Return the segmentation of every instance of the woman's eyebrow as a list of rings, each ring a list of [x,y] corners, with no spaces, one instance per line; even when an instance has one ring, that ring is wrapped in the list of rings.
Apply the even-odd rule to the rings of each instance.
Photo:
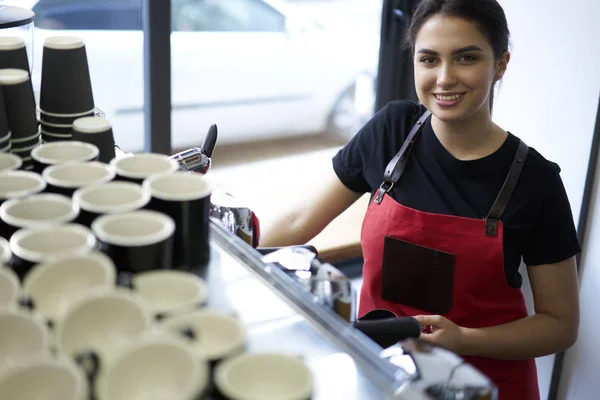
[[[483,51],[481,48],[475,45],[469,45],[452,51],[452,54],[459,54],[471,51]],[[419,54],[438,55],[439,53],[433,50],[425,48],[422,48],[417,51],[417,54]]]

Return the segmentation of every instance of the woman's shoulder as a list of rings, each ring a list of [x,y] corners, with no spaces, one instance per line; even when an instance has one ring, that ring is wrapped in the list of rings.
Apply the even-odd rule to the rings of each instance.
[[[550,189],[561,181],[560,175],[561,169],[557,163],[548,159],[533,147],[529,147],[529,148],[523,172],[529,182],[535,182],[534,186],[536,186],[540,189]]]
[[[391,121],[400,122],[405,122],[414,125],[418,119],[426,110],[424,106],[408,100],[396,100],[388,103],[383,109],[386,117]]]

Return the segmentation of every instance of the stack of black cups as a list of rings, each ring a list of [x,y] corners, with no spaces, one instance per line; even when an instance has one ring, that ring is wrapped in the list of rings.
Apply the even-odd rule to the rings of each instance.
[[[81,38],[70,36],[59,36],[46,39],[43,50],[42,71],[40,94],[40,118],[42,142],[50,142],[71,140],[73,133],[73,124],[76,119],[86,117],[93,117],[95,113],[95,107],[85,45]]]
[[[0,97],[0,152],[12,152],[23,160],[22,169],[32,169],[32,161],[29,155],[32,147],[39,143],[39,133],[35,111],[35,102],[31,80],[29,74],[30,69],[25,41],[20,36],[1,36],[0,41],[0,68],[3,82]]]
[[[36,114],[36,106],[30,76],[28,70],[18,69],[0,69],[0,86],[2,93],[5,114],[10,134],[7,146],[2,143],[2,152],[11,152],[19,156],[23,161],[23,169],[33,169],[33,162],[31,158],[31,151],[40,143],[40,134]]]

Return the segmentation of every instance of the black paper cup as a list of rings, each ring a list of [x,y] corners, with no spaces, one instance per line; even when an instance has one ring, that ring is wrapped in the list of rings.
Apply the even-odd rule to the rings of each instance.
[[[42,63],[42,71],[40,95],[40,111],[47,115],[64,116],[73,116],[88,113],[95,109],[91,82],[85,45],[81,38],[70,36],[56,36],[47,38],[44,44]]]
[[[115,143],[111,124],[107,119],[100,117],[86,117],[84,118],[80,118],[74,121],[73,128],[72,140],[75,140],[95,145],[99,150],[99,161],[109,163],[115,156]]]
[[[70,115],[47,114],[40,110],[40,121],[47,125],[52,126],[72,126],[75,120],[86,117],[93,117],[96,110],[91,110],[85,113]]]
[[[113,260],[119,272],[138,272],[150,270],[167,269],[171,267],[172,257],[173,236],[175,229],[175,224],[172,218],[162,213],[144,210],[140,210],[121,214],[104,215],[96,218],[92,224],[91,228],[97,239],[101,250]]]
[[[90,162],[69,162],[50,166],[44,169],[42,176],[47,184],[46,192],[65,195],[71,197],[77,189],[109,182],[115,177],[114,169],[107,164],[95,161]]]
[[[65,141],[70,141],[72,140],[72,136],[70,134],[66,135],[60,134],[50,134],[42,131],[41,134],[41,144],[48,143],[60,142]]]
[[[3,153],[11,153],[12,147],[12,145],[9,140],[9,142],[5,142],[1,147],[0,145],[0,152]]]
[[[0,36],[0,69],[5,69],[9,68],[14,69],[20,69],[30,71],[30,68],[25,41],[21,37],[15,36]]]
[[[0,207],[0,235],[8,240],[17,230],[24,228],[49,227],[72,222],[75,220],[79,212],[79,207],[68,197],[60,195],[43,193],[24,198],[11,199],[3,203]]]
[[[4,97],[1,86],[0,87],[0,141],[4,142],[5,140],[9,140],[11,136],[11,133],[9,128]]]
[[[9,199],[14,198],[27,197],[42,192],[46,187],[46,183],[39,174],[30,171],[10,170],[6,171],[0,172],[0,204]]]
[[[97,160],[99,152],[98,148],[91,144],[74,141],[59,141],[61,142],[44,143],[34,148],[31,152],[31,156],[34,161],[34,171],[41,173],[47,166],[60,164],[68,162],[80,162],[93,161]]]
[[[40,145],[38,144],[31,145],[27,147],[16,147],[15,144],[11,143],[11,145],[10,152],[14,154],[15,154],[23,159],[27,159],[31,157],[31,154],[34,149]]]
[[[38,130],[38,132],[28,137],[21,138],[15,139],[11,138],[10,141],[13,150],[20,149],[24,149],[28,148],[31,149],[32,147],[41,143],[41,134]]]
[[[314,389],[312,371],[299,356],[271,352],[253,352],[238,355],[222,362],[215,368],[214,381],[217,392],[217,398],[232,400],[261,399],[282,400],[308,400],[312,398]]]
[[[47,227],[21,229],[12,235],[10,242],[10,246],[13,256],[11,264],[13,269],[22,280],[32,267],[33,265],[54,260],[56,258],[71,255],[76,255],[87,254],[94,249],[96,242],[94,236],[90,230],[82,225],[70,223],[62,225]]]
[[[3,148],[10,144],[11,144],[11,142],[10,140],[12,135],[11,135],[10,131],[4,136],[0,137],[0,148]]]
[[[80,214],[77,222],[83,225],[91,227],[94,220],[98,217],[105,214],[118,214],[135,211],[144,208],[148,203],[151,195],[138,184],[127,182],[120,182],[116,181],[82,188],[77,190],[73,195],[73,200],[77,203],[80,208]]]
[[[147,208],[167,214],[175,221],[176,226],[173,249],[173,268],[180,269],[193,269],[207,265],[210,259],[209,232],[209,216],[210,196],[212,192],[212,187],[207,179],[200,174],[196,174],[184,172],[174,172],[174,173],[155,175],[151,176],[144,181],[143,186],[151,195],[151,199]]]
[[[17,69],[4,69],[0,71],[0,84],[3,93],[8,125],[12,135],[12,139],[19,139],[29,137],[38,132],[38,122],[36,116],[36,106],[30,77],[28,71]]]
[[[23,164],[23,160],[18,156],[14,154],[6,153],[0,153],[0,172],[11,170],[17,170],[21,168]]]
[[[55,125],[47,124],[41,121],[40,125],[40,129],[42,134],[58,135],[67,135],[71,136],[72,134],[72,125]]]
[[[115,169],[117,175],[117,179],[129,181],[136,183],[142,184],[144,179],[152,175],[164,173],[171,173],[177,171],[179,165],[177,161],[170,159],[167,155],[152,153],[140,153],[118,158],[114,158],[110,163]]]

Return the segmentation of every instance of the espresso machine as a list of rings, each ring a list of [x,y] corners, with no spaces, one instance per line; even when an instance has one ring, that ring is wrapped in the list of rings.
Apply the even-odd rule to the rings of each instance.
[[[429,395],[430,399],[447,400],[492,400],[497,398],[497,389],[490,380],[458,356],[442,348],[429,345],[418,340],[422,329],[417,321],[410,317],[399,317],[387,310],[375,310],[356,320],[357,303],[356,294],[349,278],[334,266],[319,260],[317,250],[309,245],[263,248],[259,247],[260,225],[256,214],[232,195],[219,189],[212,192],[209,213],[211,219],[255,249],[260,253],[262,262],[278,269],[291,278],[298,290],[311,298],[314,303],[331,311],[367,336],[381,347],[380,357],[414,374],[408,391]],[[216,125],[211,125],[201,146],[188,149],[170,156],[179,163],[179,170],[191,173],[205,174],[209,171],[218,134]]]

